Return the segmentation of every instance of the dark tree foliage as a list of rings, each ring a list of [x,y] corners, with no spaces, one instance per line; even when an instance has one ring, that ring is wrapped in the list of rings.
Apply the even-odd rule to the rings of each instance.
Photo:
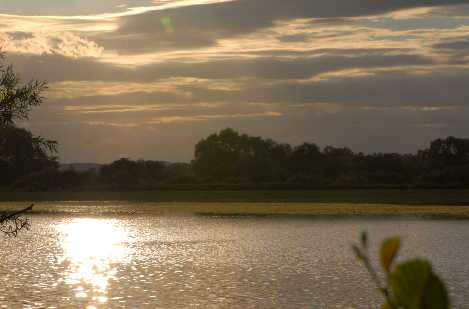
[[[291,146],[279,144],[271,140],[258,137],[254,137],[244,134],[240,134],[231,129],[226,129],[217,134],[213,134],[198,143],[195,148],[195,158],[193,162],[194,171],[202,177],[218,181],[227,180],[246,182],[253,181],[279,181],[285,178],[291,152]]]
[[[417,156],[417,160],[420,165],[421,172],[419,181],[423,183],[433,184],[434,183],[440,183],[453,186],[469,185],[469,140],[453,137],[449,137],[445,139],[439,139],[432,141],[429,148],[418,152]]]
[[[324,181],[327,183],[347,186],[349,185],[353,185],[353,178],[356,174],[355,171],[356,163],[354,153],[348,148],[338,148],[330,146],[326,146],[323,151],[324,159],[323,171],[324,169]]]
[[[3,65],[3,55],[0,53],[0,126],[9,126],[14,125],[17,120],[25,120],[29,119],[29,114],[33,107],[39,106],[43,100],[41,94],[47,87],[45,82],[31,81],[22,85],[19,76],[14,71],[11,65],[7,66]]]
[[[51,189],[58,190],[63,190],[72,189],[84,184],[83,178],[87,175],[76,172],[73,170],[60,171],[55,165],[53,167],[42,169],[36,172],[31,173],[17,180],[13,185],[13,189],[24,191],[46,191]]]
[[[123,158],[116,161],[109,165],[102,167],[101,174],[105,182],[115,185],[120,188],[124,188],[134,186],[138,183],[139,176],[139,168],[138,163],[126,158]]]
[[[323,159],[323,157],[319,147],[315,144],[311,143],[304,143],[294,148],[293,152],[291,152],[291,158],[292,162],[291,166],[293,170],[298,171],[305,171],[305,170],[313,172],[318,170],[319,166]]]
[[[0,128],[0,185],[10,185],[19,179],[32,173],[40,171],[46,168],[57,168],[57,163],[54,159],[50,157],[50,152],[55,150],[55,148],[50,148],[51,144],[43,141],[35,136],[27,130],[8,125]]]
[[[190,165],[182,163],[177,163],[171,164],[159,161],[145,161],[143,160],[133,161],[127,158],[122,158],[107,165],[102,166],[99,172],[99,177],[103,183],[113,188],[122,189],[148,189],[163,183],[194,183],[192,172]]]
[[[328,146],[321,150],[315,143],[304,143],[295,147],[270,140],[238,133],[232,129],[225,129],[202,140],[195,146],[195,158],[191,164],[122,159],[102,167],[99,173],[102,181],[113,188],[124,189],[148,189],[176,185],[240,186],[244,188],[270,187],[281,188],[320,188],[407,187],[464,187],[469,185],[469,140],[450,137],[433,141],[429,148],[420,151],[416,154],[380,153],[369,154],[355,153],[349,148]]]
[[[46,87],[45,82],[32,81],[23,85],[11,66],[3,66],[3,56],[0,55],[0,186],[10,186],[21,178],[44,169],[51,168],[57,168],[55,157],[57,143],[32,134],[28,130],[17,127],[17,121],[27,120],[30,112],[33,108],[41,104],[43,100],[41,93]]]
[[[196,175],[206,180],[221,182],[233,182],[233,181],[298,184],[314,187],[368,187],[377,186],[381,187],[414,186],[469,186],[469,140],[452,137],[433,141],[428,149],[419,151],[416,155],[392,153],[376,153],[372,154],[354,153],[351,149],[328,146],[321,150],[315,143],[304,143],[293,148],[288,145],[278,144],[272,140],[240,134],[230,128],[202,140],[196,145],[193,165]]]
[[[79,172],[73,170],[61,171],[57,169],[55,161],[51,161],[47,153],[47,146],[33,147],[33,136],[27,131],[13,127],[3,130],[6,137],[11,129],[15,138],[8,139],[10,144],[5,147],[0,137],[0,150],[5,149],[0,160],[0,182],[5,183],[16,177],[15,188],[22,190],[88,189],[147,190],[162,188],[289,188],[344,188],[451,187],[469,187],[469,140],[450,137],[433,141],[429,148],[420,151],[416,154],[380,153],[369,154],[355,153],[349,148],[328,146],[321,150],[315,143],[304,143],[295,147],[270,140],[239,133],[229,128],[202,140],[195,146],[195,159],[190,163],[173,163],[158,161],[132,160],[124,157],[95,171]]]
[[[432,141],[429,148],[420,152],[419,154],[426,163],[431,167],[437,167],[435,168],[454,166],[469,165],[469,140],[465,139],[461,139],[453,137],[449,137],[445,139],[439,139]]]

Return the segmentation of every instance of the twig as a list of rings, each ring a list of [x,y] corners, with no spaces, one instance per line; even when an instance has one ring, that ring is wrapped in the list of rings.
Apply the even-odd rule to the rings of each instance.
[[[34,205],[35,204],[31,204],[30,206],[24,209],[18,211],[11,214],[6,215],[2,215],[2,216],[0,219],[0,224],[2,224],[9,220],[11,220],[20,215],[28,211],[32,210],[32,209]]]
[[[23,229],[27,229],[28,230],[30,226],[30,222],[28,218],[21,217],[22,214],[33,209],[34,204],[32,204],[26,208],[7,215],[0,216],[0,231],[4,233],[5,235],[15,237],[17,236],[19,231]]]

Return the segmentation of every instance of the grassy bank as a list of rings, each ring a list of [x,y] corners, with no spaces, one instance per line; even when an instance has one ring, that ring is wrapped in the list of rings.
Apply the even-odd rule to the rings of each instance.
[[[200,190],[174,191],[144,191],[122,192],[113,191],[93,192],[4,192],[0,192],[0,200],[5,202],[12,201],[32,201],[36,202],[45,201],[123,201],[156,202],[252,202],[275,203],[324,203],[379,204],[418,205],[469,205],[469,190],[268,190],[204,191]]]
[[[163,202],[89,202],[37,202],[32,213],[67,213],[71,215],[129,215],[153,213],[151,214],[192,214],[206,216],[239,216],[254,215],[258,216],[275,215],[316,216],[339,217],[362,216],[414,216],[428,218],[448,218],[469,219],[469,206],[433,205],[360,204],[356,203],[300,203],[230,202],[213,202],[209,203],[193,202],[177,202],[173,203]],[[25,207],[25,202],[0,202],[0,211],[19,209]]]
[[[264,203],[226,203],[222,205],[211,204],[201,204],[172,205],[173,209],[190,210],[196,214],[205,215],[286,215],[331,216],[412,216],[438,218],[454,218],[469,219],[469,206],[460,206],[456,207],[452,206],[432,205],[401,205],[379,204],[364,204],[312,203],[276,203],[272,204]]]

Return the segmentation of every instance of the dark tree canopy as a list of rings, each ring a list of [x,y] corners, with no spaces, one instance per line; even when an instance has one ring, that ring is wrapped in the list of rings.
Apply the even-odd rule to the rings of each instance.
[[[0,129],[0,185],[8,185],[20,178],[48,167],[56,167],[57,163],[49,156],[51,149],[49,143],[43,141],[27,130],[11,126],[7,126]]]
[[[239,133],[229,127],[202,140],[195,146],[195,159],[190,163],[174,163],[158,161],[132,160],[128,158],[122,158],[92,171],[82,172],[71,170],[58,172],[54,167],[39,171],[22,178],[21,187],[44,190],[56,188],[66,189],[79,187],[85,189],[140,190],[190,188],[242,188],[246,189],[268,188],[272,189],[281,188],[291,189],[300,188],[364,188],[377,187],[381,188],[396,187],[469,187],[469,164],[467,147],[469,140],[452,137],[433,141],[429,147],[415,154],[381,153],[364,154],[353,152],[350,148],[327,146],[322,149],[314,143],[306,142],[294,147],[290,145],[278,143],[272,140]],[[29,153],[26,158],[36,157],[39,161],[47,156],[41,150],[35,153],[33,148],[26,148]],[[22,131],[21,136],[31,138],[26,132]],[[10,151],[16,147],[9,146]]]
[[[438,166],[447,166],[464,165],[469,164],[469,140],[465,139],[461,139],[453,137],[449,137],[445,139],[439,139],[435,140],[430,144],[430,148],[420,153],[431,164]]]
[[[375,186],[458,186],[469,185],[469,140],[452,137],[431,142],[430,147],[420,151],[416,154],[380,153],[369,154],[355,153],[350,148],[327,146],[322,150],[315,143],[307,142],[293,148],[289,145],[279,144],[271,140],[238,133],[230,128],[201,140],[195,147],[194,172],[203,179],[221,182],[251,182],[299,184],[309,186],[329,186],[352,187]]]
[[[139,177],[139,168],[138,163],[127,158],[123,158],[116,161],[109,165],[105,166],[101,169],[101,173],[105,181],[123,188],[128,187],[134,186],[137,184]]]
[[[183,163],[169,163],[161,161],[146,161],[142,160],[134,161],[128,158],[122,158],[107,165],[102,166],[99,171],[99,179],[106,185],[118,189],[147,189],[159,184],[180,183],[193,183],[194,179],[190,165]]]
[[[291,147],[277,143],[271,140],[258,137],[254,137],[244,134],[241,135],[235,131],[228,128],[217,134],[213,134],[198,143],[195,148],[195,158],[193,162],[194,169],[196,173],[204,177],[212,178],[216,180],[221,180],[229,178],[244,181],[269,181],[273,179],[278,179],[282,177],[282,173],[288,163],[286,160],[291,151]]]
[[[11,65],[6,66],[3,64],[4,56],[0,54],[0,125],[5,126],[14,125],[16,121],[29,119],[29,114],[33,107],[39,106],[43,100],[41,94],[47,87],[45,82],[31,81],[25,84],[21,84],[20,78],[14,71]]]
[[[35,136],[28,130],[17,127],[17,121],[27,120],[30,112],[33,108],[40,105],[43,100],[41,93],[46,87],[45,82],[32,81],[22,85],[19,77],[13,70],[12,66],[5,66],[3,63],[3,56],[0,56],[0,65],[0,186],[9,186],[22,177],[47,168],[57,168],[56,158],[52,156],[56,153],[57,143],[39,136]]]

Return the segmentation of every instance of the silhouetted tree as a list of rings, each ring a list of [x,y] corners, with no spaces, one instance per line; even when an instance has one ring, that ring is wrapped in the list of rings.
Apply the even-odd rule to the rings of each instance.
[[[101,169],[101,174],[106,182],[119,188],[125,188],[136,187],[139,179],[139,168],[138,163],[127,158],[122,158],[116,161],[115,161],[109,165],[103,166]]]
[[[328,146],[322,151],[313,143],[304,143],[293,148],[289,145],[279,144],[272,140],[240,134],[232,129],[225,129],[202,140],[196,146],[193,167],[196,174],[209,180],[234,183],[270,183],[281,182],[293,185],[358,187],[363,186],[413,186],[417,185],[446,186],[456,186],[469,185],[469,140],[450,137],[433,141],[428,149],[422,150],[416,155],[392,153],[378,153],[366,155],[362,153],[355,153],[348,148]]]
[[[19,178],[45,168],[58,167],[53,156],[56,152],[57,143],[32,134],[29,130],[18,128],[15,121],[22,120],[27,120],[30,112],[32,108],[41,104],[43,100],[41,93],[46,87],[45,82],[32,81],[25,84],[21,84],[19,77],[13,70],[12,66],[7,66],[3,65],[3,55],[0,55],[0,185],[10,185]]]
[[[193,166],[195,170],[199,175],[219,180],[229,177],[236,177],[237,172],[239,172],[239,160],[246,154],[241,154],[243,145],[241,136],[238,133],[231,129],[226,129],[217,134],[213,134],[197,143],[195,147],[195,158],[193,162]]]
[[[398,185],[403,183],[411,177],[407,162],[408,158],[406,156],[395,153],[377,153],[375,154],[358,156],[358,163],[359,173],[368,184],[381,185]]]
[[[38,106],[42,103],[43,99],[41,94],[47,87],[46,82],[32,81],[22,85],[19,76],[14,71],[12,65],[5,66],[3,63],[4,58],[3,54],[0,54],[0,126],[9,126],[14,125],[17,120],[25,120],[29,119],[29,114],[33,107]]]
[[[207,138],[200,141],[195,148],[195,158],[193,162],[193,166],[196,173],[200,176],[220,181],[225,180],[248,181],[261,181],[265,182],[278,181],[286,178],[286,170],[288,167],[288,158],[291,153],[291,147],[288,145],[282,145],[270,140],[238,133],[232,129],[228,128],[216,134],[212,134]]]
[[[464,139],[453,137],[448,137],[445,139],[439,139],[432,141],[429,148],[419,151],[417,155],[417,160],[419,168],[419,181],[427,185],[460,186],[469,185],[469,139]]]
[[[312,143],[304,143],[300,145],[295,147],[290,157],[290,168],[294,178],[290,178],[290,182],[302,183],[306,183],[312,185],[316,185],[320,184],[324,173],[324,157],[320,149],[316,144]]]
[[[149,183],[154,183],[158,182],[162,180],[166,177],[165,173],[168,165],[164,162],[158,161],[143,161],[139,163],[143,166],[142,167],[145,177]]]
[[[335,183],[339,185],[347,185],[347,183],[342,183],[346,178],[350,179],[350,176],[355,173],[354,169],[355,165],[355,155],[351,149],[345,147],[341,148],[330,146],[326,146],[323,151],[324,159],[325,177],[328,183]],[[343,181],[337,181],[341,179]]]
[[[420,152],[419,155],[432,167],[454,166],[458,166],[465,165],[469,164],[469,139],[464,139],[452,137],[448,137],[445,139],[439,139],[432,141],[429,148],[425,150]]]
[[[29,174],[48,168],[55,168],[58,166],[56,160],[49,155],[55,151],[54,144],[42,142],[40,139],[27,130],[8,125],[0,128],[0,185],[10,185],[16,180]]]
[[[186,163],[166,163],[164,168],[162,178],[158,181],[169,184],[193,184],[198,183],[198,180],[195,176],[191,165]]]

